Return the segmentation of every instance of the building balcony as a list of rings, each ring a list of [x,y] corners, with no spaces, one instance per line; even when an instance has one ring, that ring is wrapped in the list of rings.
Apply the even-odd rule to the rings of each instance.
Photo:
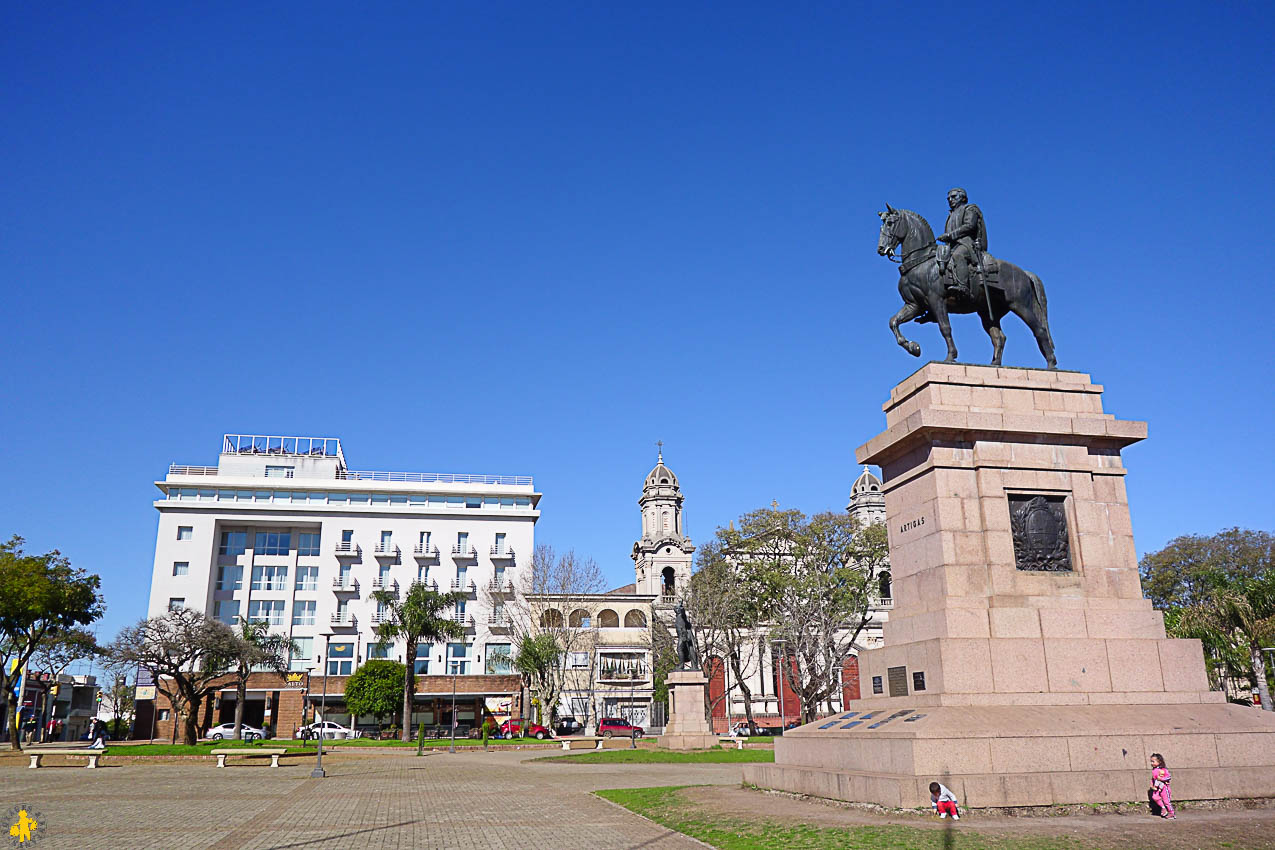
[[[597,682],[615,685],[636,685],[650,680],[650,675],[646,671],[640,670],[616,670],[614,671],[602,671],[598,673]]]
[[[475,623],[473,616],[464,612],[453,612],[448,616],[454,622],[470,628],[474,627]]]
[[[333,579],[332,586],[334,592],[347,592],[358,593],[359,589],[359,584],[358,580],[352,577],[338,577]]]
[[[492,631],[509,631],[512,627],[512,621],[509,615],[493,611],[488,615],[487,622],[488,629]]]
[[[349,542],[343,541],[337,543],[335,549],[335,555],[339,558],[359,558],[361,553],[360,547],[355,542]]]
[[[892,597],[878,598],[874,601],[872,607],[884,609],[890,609],[894,607],[894,601]]]
[[[400,548],[396,545],[392,543],[378,543],[375,548],[374,553],[376,558],[386,558],[397,559],[400,555]]]
[[[431,546],[427,544],[417,544],[414,549],[414,555],[417,560],[437,560],[439,557],[439,549],[435,546]]]
[[[374,591],[389,591],[397,593],[399,586],[397,581],[391,578],[378,577],[372,579],[371,588]]]
[[[339,611],[332,614],[330,620],[331,625],[335,627],[352,628],[357,628],[357,617],[348,611]]]
[[[490,557],[493,561],[498,560],[515,560],[515,553],[512,548],[506,547],[492,546],[490,550]]]
[[[436,580],[430,579],[423,580],[417,580],[411,583],[413,586],[418,585],[422,585],[428,590],[435,592],[439,592],[439,586]]]
[[[452,547],[451,552],[453,558],[460,560],[473,560],[477,558],[477,551],[473,546],[469,545],[464,546],[457,544]]]
[[[472,594],[477,592],[477,588],[474,582],[467,579],[458,579],[453,579],[450,586],[451,590],[464,592]]]
[[[376,611],[371,616],[371,623],[374,625],[379,625],[388,622],[392,620],[392,614],[389,612]]]
[[[508,580],[498,580],[493,578],[486,585],[487,590],[494,593],[511,594],[515,593],[513,582]]]

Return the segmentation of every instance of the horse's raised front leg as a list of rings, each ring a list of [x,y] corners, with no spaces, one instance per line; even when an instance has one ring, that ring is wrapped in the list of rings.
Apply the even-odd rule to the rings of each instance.
[[[948,312],[944,295],[939,294],[930,298],[930,311],[938,324],[948,348],[948,355],[944,362],[956,362],[958,352],[953,340]]]
[[[922,311],[923,307],[908,301],[891,319],[889,324],[898,344],[913,356],[919,357],[921,352],[919,344],[904,337],[899,330],[899,326],[915,318]]]

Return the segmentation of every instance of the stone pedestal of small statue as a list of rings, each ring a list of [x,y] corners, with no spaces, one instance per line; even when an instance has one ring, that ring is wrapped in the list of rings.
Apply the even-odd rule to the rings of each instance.
[[[718,740],[706,718],[705,692],[708,681],[702,670],[680,670],[669,673],[666,681],[669,689],[670,715],[664,734],[658,738],[658,747],[682,750],[707,748],[716,746]]]

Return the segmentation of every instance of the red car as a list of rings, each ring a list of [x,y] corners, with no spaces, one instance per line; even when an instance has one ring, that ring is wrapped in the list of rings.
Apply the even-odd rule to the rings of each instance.
[[[523,728],[526,724],[526,736],[543,740],[553,736],[552,731],[541,725],[520,720],[507,720],[498,727],[498,733],[500,737],[507,738],[519,737],[523,736]]]
[[[645,734],[643,728],[632,724],[621,718],[600,718],[598,725],[598,734],[604,738],[608,738],[618,735],[625,737],[640,738]]]

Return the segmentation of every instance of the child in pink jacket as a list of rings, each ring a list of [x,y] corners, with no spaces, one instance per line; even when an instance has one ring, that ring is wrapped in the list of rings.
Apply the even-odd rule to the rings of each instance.
[[[1171,791],[1170,787],[1171,775],[1162,755],[1154,752],[1150,757],[1152,767],[1150,795],[1152,800],[1161,809],[1161,817],[1175,820],[1176,816],[1171,801]]]

